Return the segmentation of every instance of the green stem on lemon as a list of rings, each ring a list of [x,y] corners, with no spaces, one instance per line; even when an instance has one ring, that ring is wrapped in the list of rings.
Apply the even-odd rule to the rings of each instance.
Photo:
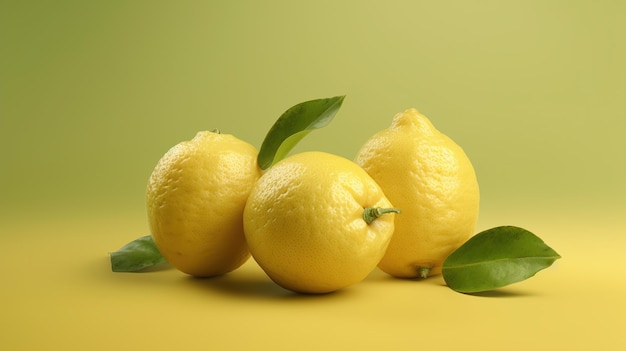
[[[418,273],[420,278],[424,279],[428,278],[428,277],[430,273],[431,268],[429,267],[418,267]]]
[[[221,134],[221,132],[218,128],[214,128],[216,129],[211,130],[212,133]]]
[[[395,208],[377,208],[369,207],[364,209],[363,214],[363,218],[367,224],[371,224],[374,220],[381,216],[385,214],[392,213],[392,212],[398,214],[402,212],[399,209]]]

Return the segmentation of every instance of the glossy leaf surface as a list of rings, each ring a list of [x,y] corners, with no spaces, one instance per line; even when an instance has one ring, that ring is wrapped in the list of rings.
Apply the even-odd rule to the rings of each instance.
[[[120,249],[118,251],[110,253],[111,267],[113,272],[132,272],[137,271],[159,264],[166,263],[166,261],[159,251],[150,235],[139,238],[130,242]]]
[[[537,272],[550,266],[561,256],[544,243],[539,237],[524,229],[512,226],[502,226],[490,229],[475,235],[450,255],[444,262],[442,272],[446,284],[455,291],[467,293],[478,292],[496,289],[534,276]]]
[[[300,140],[313,130],[321,128],[329,124],[343,103],[345,96],[336,96],[336,97],[313,100],[300,103],[290,108],[279,117],[268,132],[261,146],[258,157],[258,163],[261,169],[266,169],[286,156]]]

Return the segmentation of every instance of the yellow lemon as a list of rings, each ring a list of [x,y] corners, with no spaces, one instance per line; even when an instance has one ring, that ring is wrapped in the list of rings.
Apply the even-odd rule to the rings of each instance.
[[[248,199],[244,213],[244,230],[251,254],[260,266],[274,282],[287,289],[303,293],[327,293],[352,285],[364,279],[376,266],[382,257],[392,236],[394,225],[394,209],[374,180],[361,168],[353,162],[339,156],[321,152],[304,152],[289,157],[277,163],[267,170],[255,185]]]
[[[169,150],[159,161],[149,179],[146,195],[146,201],[149,224],[155,243],[166,260],[180,271],[198,277],[214,276],[232,271],[244,263],[250,257],[243,232],[243,210],[249,193],[261,174],[256,161],[257,151],[255,147],[231,135],[215,132],[201,131],[192,140],[179,143]]]
[[[426,117],[414,109],[409,109],[394,116],[390,127],[374,135],[360,149],[355,159],[381,187],[391,202],[402,209],[403,214],[396,219],[394,235],[388,249],[379,266],[385,272],[398,278],[425,277],[440,273],[443,261],[473,234],[477,220],[479,207],[479,188],[473,166],[461,147],[448,137],[437,130]]]

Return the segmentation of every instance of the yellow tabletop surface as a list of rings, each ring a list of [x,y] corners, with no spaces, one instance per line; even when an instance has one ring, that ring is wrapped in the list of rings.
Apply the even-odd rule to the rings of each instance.
[[[623,331],[626,324],[626,260],[623,255],[625,226],[615,212],[588,217],[578,213],[505,213],[482,214],[479,226],[483,229],[502,224],[517,224],[535,232],[563,256],[554,265],[525,281],[486,293],[471,295],[457,293],[448,288],[440,276],[421,281],[393,279],[377,269],[361,283],[328,295],[299,295],[283,289],[273,283],[252,259],[233,273],[210,279],[195,279],[168,267],[144,273],[112,273],[107,254],[145,232],[147,226],[141,213],[110,213],[100,216],[60,216],[34,221],[22,215],[2,221],[0,243],[3,250],[1,270],[3,285],[0,295],[3,305],[0,346],[1,350],[113,350],[117,349],[236,350],[260,349],[291,350],[420,350],[480,349],[485,350],[621,350],[626,347]]]

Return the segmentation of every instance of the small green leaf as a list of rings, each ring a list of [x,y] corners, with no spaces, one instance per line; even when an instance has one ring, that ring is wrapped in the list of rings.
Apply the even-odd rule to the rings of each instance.
[[[165,259],[161,254],[155,244],[152,237],[150,235],[144,236],[130,242],[120,249],[118,251],[110,253],[111,266],[113,272],[132,272],[141,270],[162,263],[166,263]]]
[[[442,271],[443,278],[448,286],[457,292],[470,293],[491,290],[524,280],[533,276],[539,271],[552,265],[560,256],[533,233],[521,228],[512,226],[501,226],[484,231],[474,236],[447,257],[443,264]]]
[[[266,169],[285,157],[293,148],[298,142],[314,129],[318,129],[328,125],[341,106],[345,96],[337,96],[332,98],[318,99],[304,102],[296,105],[290,108],[281,115],[270,129],[263,142],[258,155],[258,163],[261,169]]]

